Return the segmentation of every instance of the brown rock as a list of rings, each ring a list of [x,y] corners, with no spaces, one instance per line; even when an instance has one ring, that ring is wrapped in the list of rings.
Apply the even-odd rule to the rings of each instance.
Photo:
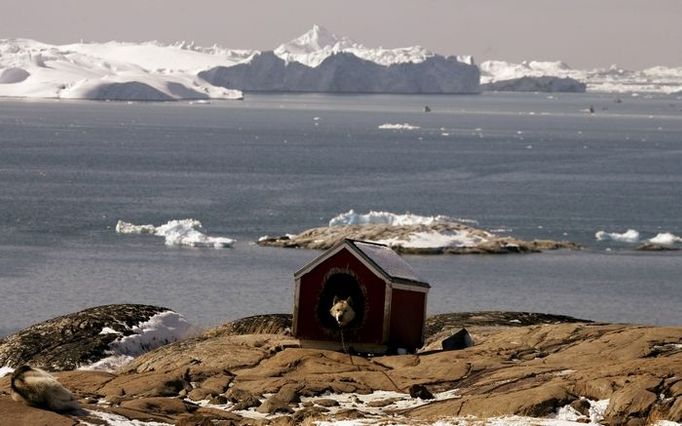
[[[255,395],[251,392],[247,390],[237,387],[231,387],[225,394],[226,398],[231,402],[235,403],[254,398],[257,399]]]
[[[401,400],[401,398],[386,398],[388,399],[377,400],[371,401],[366,404],[369,407],[385,407],[394,403]]]
[[[196,388],[189,392],[187,396],[193,401],[200,401],[208,399],[212,396],[211,392],[205,389],[201,388]]]
[[[154,372],[143,374],[121,374],[106,383],[98,392],[102,394],[109,400],[112,398],[124,395],[128,398],[137,396],[152,397],[164,397],[177,396],[182,389],[184,389],[185,383],[182,378],[175,374],[171,374]]]
[[[258,412],[266,414],[285,413],[289,414],[295,411],[286,403],[280,400],[274,396],[272,396],[264,401],[257,409]]]
[[[317,399],[313,401],[315,404],[324,407],[333,407],[338,406],[340,405],[338,401],[333,399],[325,398],[321,398],[323,399]]]
[[[415,384],[410,386],[409,393],[412,398],[419,398],[425,400],[434,399],[433,394],[424,386],[419,384]]]
[[[682,422],[682,396],[678,396],[675,400],[667,416],[667,420],[678,422]]]
[[[304,386],[295,384],[289,384],[282,386],[275,396],[278,400],[282,402],[287,404],[296,403],[300,403],[300,396],[298,392]]]
[[[297,411],[293,414],[292,418],[296,424],[302,424],[304,420],[311,418],[312,419],[320,417],[329,411],[329,410],[323,407],[315,406],[307,407],[303,409]]]
[[[238,402],[233,405],[232,410],[235,411],[246,410],[250,408],[257,407],[261,406],[261,402],[258,398],[254,397],[251,397]]]
[[[175,415],[188,412],[190,407],[182,400],[175,398],[153,397],[149,398],[143,398],[122,402],[121,407],[146,412],[165,415]]]
[[[625,424],[631,420],[642,419],[646,419],[654,404],[657,400],[657,396],[639,384],[631,384],[616,392],[611,396],[610,401],[604,416],[605,423],[612,425],[618,425]]]
[[[682,378],[677,380],[677,381],[670,385],[669,390],[669,395],[677,397],[682,396]]]
[[[590,402],[588,400],[584,399],[577,399],[570,404],[571,407],[579,413],[585,416],[589,416],[589,410],[591,406]]]
[[[365,418],[365,414],[360,411],[356,409],[344,409],[338,411],[333,417],[337,420],[352,420]]]
[[[232,380],[232,376],[229,376],[220,374],[208,378],[203,381],[199,386],[200,388],[205,390],[214,395],[223,394],[227,389]]]
[[[78,423],[69,417],[49,411],[31,407],[21,403],[14,401],[7,395],[0,395],[0,425],[7,426],[72,426]]]
[[[209,400],[210,405],[211,404],[218,405],[223,405],[228,403],[228,399],[223,395],[217,395]]]

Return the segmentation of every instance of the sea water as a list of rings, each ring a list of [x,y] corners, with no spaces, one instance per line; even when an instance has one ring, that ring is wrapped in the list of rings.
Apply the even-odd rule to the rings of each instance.
[[[682,104],[680,97],[577,94],[485,94],[477,96],[408,96],[248,94],[243,102],[183,103],[125,103],[1,100],[0,105],[0,335],[69,312],[107,303],[146,303],[173,308],[198,325],[213,325],[252,314],[292,311],[293,272],[319,254],[314,251],[258,247],[254,242],[261,236],[292,233],[327,224],[331,218],[352,208],[361,214],[371,210],[457,217],[476,221],[480,227],[525,238],[565,239],[580,243],[585,249],[529,255],[489,256],[405,256],[423,278],[432,284],[428,313],[480,310],[520,310],[568,314],[592,320],[682,325],[682,253],[644,253],[633,250],[639,243],[597,240],[594,234],[638,231],[642,241],[664,232],[682,236]],[[232,249],[169,247],[161,238],[148,235],[122,235],[115,232],[117,221],[156,225],[187,218],[200,220],[207,235],[237,239]]]

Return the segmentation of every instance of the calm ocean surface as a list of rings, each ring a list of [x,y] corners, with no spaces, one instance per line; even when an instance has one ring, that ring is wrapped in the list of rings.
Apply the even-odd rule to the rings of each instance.
[[[682,236],[682,98],[673,96],[640,97],[605,95],[488,94],[477,96],[350,96],[248,94],[246,101],[205,104],[110,103],[0,100],[0,335],[63,314],[107,303],[146,303],[174,308],[195,324],[214,325],[251,314],[292,311],[292,272],[319,254],[313,251],[260,248],[253,243],[259,236],[292,233],[327,223],[329,219],[352,208],[361,213],[373,210],[430,215],[440,214],[475,220],[484,228],[501,229],[524,238],[570,239],[587,247],[584,251],[502,256],[409,256],[405,258],[433,287],[429,296],[429,313],[476,310],[525,310],[565,314],[602,321],[682,325],[682,253],[636,253],[634,244],[595,241],[595,231],[620,232],[636,228],[645,240],[663,231]],[[162,238],[114,233],[116,220],[155,225],[182,218],[199,219],[208,235],[237,238],[235,248],[221,250],[166,247]],[[377,129],[383,123],[408,123],[420,129],[399,131]],[[596,114],[583,112],[592,104]]]

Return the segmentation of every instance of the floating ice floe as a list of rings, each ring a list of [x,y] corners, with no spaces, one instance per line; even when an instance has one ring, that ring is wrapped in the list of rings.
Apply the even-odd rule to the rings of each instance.
[[[648,240],[650,243],[657,244],[665,246],[671,246],[677,243],[682,243],[682,237],[680,237],[671,233],[665,232],[667,233],[659,233],[654,237]]]
[[[393,226],[424,225],[431,225],[438,222],[465,222],[465,220],[454,219],[447,216],[440,215],[434,216],[422,216],[409,213],[402,214],[398,214],[382,211],[371,211],[366,214],[358,214],[352,209],[345,213],[341,213],[329,221],[329,226],[361,225],[374,224],[385,224]]]
[[[629,229],[623,233],[618,233],[614,232],[612,233],[608,233],[604,231],[598,231],[595,235],[596,239],[600,241],[613,241],[629,243],[636,243],[640,241],[640,236],[639,232],[633,229]]]
[[[149,234],[164,237],[166,245],[173,246],[207,247],[212,248],[224,248],[233,246],[236,240],[224,237],[216,237],[208,236],[199,231],[202,227],[201,222],[195,219],[184,219],[182,220],[172,220],[161,226],[155,226],[150,224],[142,225],[137,225],[119,220],[115,228],[117,233],[124,234]]]
[[[177,341],[187,337],[195,331],[194,327],[189,324],[183,316],[173,311],[165,311],[153,316],[147,321],[134,326],[130,330],[132,334],[120,337],[110,343],[108,352],[109,356],[89,365],[80,367],[84,370],[99,370],[112,371],[127,363],[137,356],[163,345]],[[99,334],[123,334],[106,326]]]
[[[394,124],[390,123],[386,123],[381,125],[380,126],[379,124],[378,129],[387,130],[413,130],[420,129],[420,126],[412,125],[408,123],[398,123]]]

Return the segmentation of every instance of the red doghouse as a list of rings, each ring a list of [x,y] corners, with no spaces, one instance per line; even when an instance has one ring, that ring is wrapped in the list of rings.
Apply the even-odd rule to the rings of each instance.
[[[328,250],[302,268],[294,274],[295,284],[293,323],[293,335],[301,341],[302,346],[342,349],[342,336],[347,347],[351,347],[358,352],[383,353],[389,349],[396,350],[402,348],[412,352],[423,346],[427,298],[430,285],[417,277],[413,269],[391,248],[380,244],[346,239]],[[335,298],[346,299],[351,297],[355,318],[342,329],[329,312]]]

